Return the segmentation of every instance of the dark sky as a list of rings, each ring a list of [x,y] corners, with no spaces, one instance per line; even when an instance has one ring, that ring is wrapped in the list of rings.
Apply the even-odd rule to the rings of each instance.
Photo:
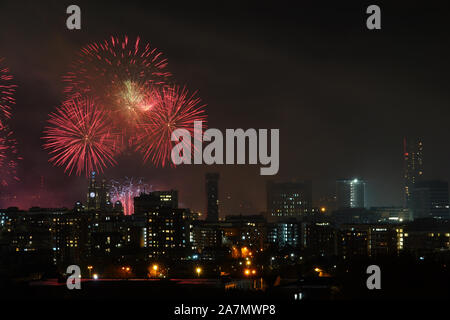
[[[209,128],[280,128],[280,172],[274,178],[281,180],[312,179],[314,199],[333,194],[336,178],[358,176],[368,180],[368,205],[401,205],[401,142],[404,135],[422,135],[425,145],[425,173],[428,178],[450,179],[450,154],[447,142],[450,137],[448,124],[450,100],[449,81],[450,62],[448,15],[443,5],[437,2],[396,1],[396,7],[377,0],[382,10],[382,30],[368,31],[365,26],[367,2],[361,1],[301,1],[302,5],[293,6],[287,2],[256,2],[244,4],[231,1],[219,6],[210,2],[184,3],[153,1],[121,1],[15,1],[0,2],[0,56],[4,56],[18,85],[12,127],[16,133],[23,159],[20,170],[22,182],[10,189],[24,208],[32,204],[24,196],[37,193],[40,177],[44,176],[46,195],[41,206],[71,206],[76,199],[85,199],[86,180],[82,177],[69,177],[49,163],[40,138],[49,114],[62,100],[62,76],[80,48],[88,43],[101,41],[112,35],[138,37],[164,52],[177,82],[198,93],[207,107]],[[162,169],[143,164],[137,155],[124,155],[119,160],[118,166],[107,170],[104,175],[109,178],[128,176],[143,177],[156,188],[174,188],[180,190],[181,205],[204,211],[204,172],[217,171],[221,173],[220,191],[222,213],[255,213],[265,210],[265,181],[269,178],[259,176],[259,166],[186,166]],[[66,30],[66,6],[78,3],[82,12],[82,30]]]

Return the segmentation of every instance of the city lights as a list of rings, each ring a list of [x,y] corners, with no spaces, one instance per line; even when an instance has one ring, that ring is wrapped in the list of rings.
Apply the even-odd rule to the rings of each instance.
[[[84,304],[98,309],[104,319],[111,305],[125,308],[128,316],[139,307],[146,309],[140,317],[197,318],[250,318],[270,319],[320,317],[328,310],[335,316],[336,307],[314,301],[369,301],[371,314],[391,315],[376,308],[396,298],[400,315],[419,304],[404,301],[435,300],[427,314],[438,315],[436,308],[450,300],[450,146],[450,92],[447,78],[450,73],[448,9],[427,2],[400,4],[393,0],[375,5],[297,1],[296,8],[278,2],[235,5],[226,0],[217,8],[187,0],[181,5],[131,1],[80,1],[79,5],[46,5],[36,1],[4,0],[12,4],[0,5],[2,49],[0,53],[0,281],[1,301],[20,300],[18,309],[4,302],[4,309],[37,311],[61,317],[51,299],[68,300],[72,311]],[[350,307],[345,309],[346,318],[366,316]],[[96,306],[99,299],[112,301],[103,308]],[[381,25],[372,31],[371,20]]]

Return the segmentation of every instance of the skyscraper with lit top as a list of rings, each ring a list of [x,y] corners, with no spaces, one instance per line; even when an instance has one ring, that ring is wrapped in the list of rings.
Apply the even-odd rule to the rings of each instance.
[[[357,178],[352,179],[338,179],[336,182],[336,193],[337,207],[338,209],[351,208],[365,208],[365,181]]]
[[[409,208],[412,204],[412,192],[417,181],[423,177],[423,144],[422,139],[416,138],[409,138],[405,137],[403,140],[403,181],[404,179],[403,188],[403,193],[404,207]]]

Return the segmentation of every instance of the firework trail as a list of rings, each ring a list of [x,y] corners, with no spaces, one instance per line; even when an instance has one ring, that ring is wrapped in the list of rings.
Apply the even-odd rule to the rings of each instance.
[[[142,192],[147,191],[152,187],[145,183],[143,178],[139,178],[137,179],[125,177],[123,181],[111,180],[111,186],[110,193],[112,202],[120,201],[124,209],[124,215],[130,215],[134,213],[134,197],[139,196]]]
[[[0,186],[7,186],[13,181],[19,181],[17,174],[18,161],[23,159],[18,155],[17,145],[17,141],[13,137],[13,132],[5,127],[0,130]]]
[[[102,172],[104,168],[110,165],[115,165],[114,156],[117,150],[117,136],[111,127],[109,114],[102,108],[97,108],[93,99],[86,98],[67,101],[52,114],[47,122],[51,125],[45,128],[43,139],[45,140],[44,148],[48,150],[51,156],[50,161],[57,166],[63,166],[70,176],[74,170],[78,176],[83,170],[87,176],[92,171]]]
[[[160,165],[164,167],[168,161],[170,164],[171,151],[178,142],[171,141],[171,134],[176,129],[185,129],[189,131],[192,137],[194,137],[194,121],[203,121],[202,131],[204,129],[207,116],[204,109],[205,105],[200,105],[200,99],[195,97],[195,93],[190,96],[185,88],[181,88],[177,86],[163,87],[162,90],[156,94],[155,104],[149,111],[145,113],[142,121],[139,125],[140,130],[137,130],[136,139],[136,149],[142,153],[144,158],[144,162],[150,160],[156,165]]]
[[[92,43],[82,48],[76,61],[72,64],[71,69],[62,80],[67,83],[64,91],[69,99],[86,95],[99,98],[101,103],[111,112],[112,118],[116,123],[116,127],[120,127],[125,131],[132,131],[136,123],[144,112],[151,108],[153,92],[163,85],[171,74],[166,71],[167,60],[162,57],[162,53],[153,48],[147,43],[141,43],[139,36],[133,42],[126,36],[122,38],[114,37],[99,43]]]
[[[3,58],[0,58],[0,128],[3,128],[5,125],[5,121],[11,117],[11,107],[15,102],[14,96],[16,85],[12,84],[11,81],[14,77],[9,73],[9,69],[3,65]]]

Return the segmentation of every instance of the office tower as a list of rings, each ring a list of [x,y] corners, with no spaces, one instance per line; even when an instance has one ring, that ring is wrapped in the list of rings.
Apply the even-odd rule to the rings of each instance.
[[[338,209],[351,208],[365,208],[365,184],[364,180],[355,178],[353,179],[340,179],[336,181],[336,193],[337,207]]]
[[[269,181],[267,184],[267,219],[269,222],[283,220],[287,218],[299,218],[311,212],[312,202],[312,185],[311,181],[293,182],[277,182]]]
[[[423,175],[423,143],[421,139],[409,139],[405,137],[403,141],[403,177],[404,181],[403,188],[404,207],[408,208],[411,207],[411,194],[415,184]]]
[[[87,196],[87,210],[100,210],[105,211],[110,203],[110,195],[104,179],[99,184],[97,180],[96,171],[92,171],[89,180],[89,184]]]
[[[164,255],[171,251],[171,256],[189,247],[189,240],[190,232],[188,214],[187,209],[178,209],[178,191],[174,190],[168,191],[156,191],[146,194],[142,193],[139,197],[134,198],[135,217],[144,217],[144,226],[142,229],[142,241],[143,247],[147,248],[148,258],[153,258]]]
[[[183,218],[185,209],[181,209],[166,207],[158,207],[154,208],[150,208],[144,212],[145,220],[145,226],[143,229],[143,243],[145,248],[148,248],[148,258],[154,258],[160,256],[166,255],[170,252],[172,257],[179,252],[182,256],[182,251],[190,246],[189,241],[190,232],[189,228],[189,224],[187,220]]]
[[[207,173],[205,177],[206,179],[206,183],[205,190],[206,188],[207,206],[207,213],[206,220],[212,222],[218,221],[219,215],[219,206],[218,189],[219,173]]]
[[[413,215],[414,219],[429,217],[441,218],[445,219],[450,218],[449,211],[449,205],[448,182],[436,180],[431,180],[429,181],[422,181],[416,182],[411,194],[411,200]]]

